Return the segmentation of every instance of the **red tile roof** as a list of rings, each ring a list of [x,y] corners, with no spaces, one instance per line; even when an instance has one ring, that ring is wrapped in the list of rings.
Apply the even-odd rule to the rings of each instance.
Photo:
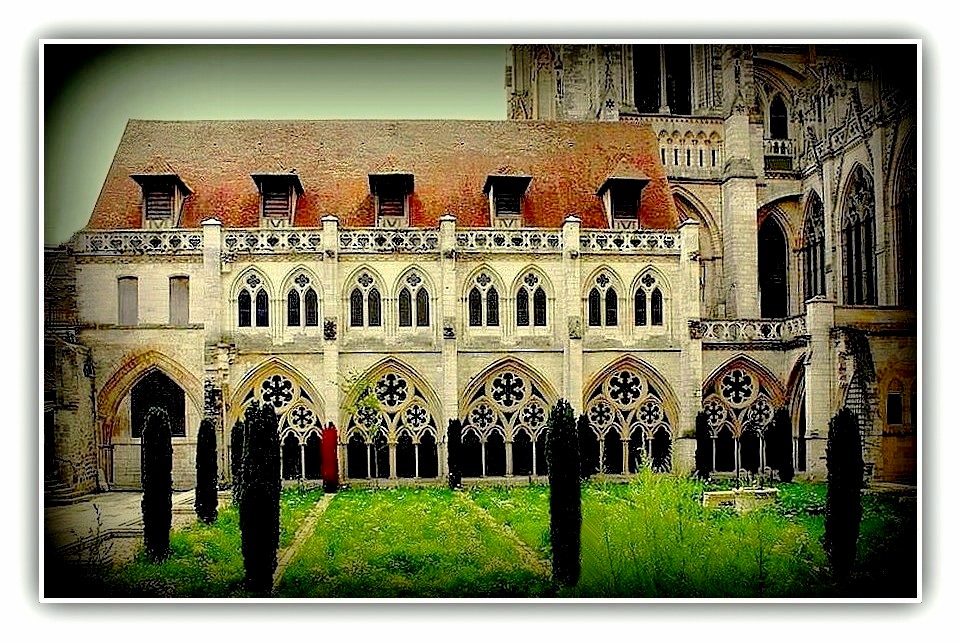
[[[158,157],[194,191],[184,204],[182,227],[198,227],[203,219],[214,217],[229,227],[256,227],[259,223],[260,196],[251,175],[268,169],[287,172],[296,170],[306,192],[297,201],[294,224],[298,226],[319,226],[322,215],[334,214],[345,227],[372,226],[375,221],[368,176],[389,167],[400,167],[414,175],[414,191],[408,205],[413,226],[435,227],[443,214],[456,215],[458,226],[481,227],[489,226],[489,205],[483,189],[487,176],[501,168],[533,177],[522,206],[522,223],[531,227],[559,227],[570,213],[579,216],[585,228],[607,228],[607,218],[597,190],[609,177],[638,174],[651,178],[640,203],[639,223],[642,228],[674,229],[679,221],[653,131],[647,125],[632,123],[519,122],[505,121],[130,121],[125,131],[87,227],[95,230],[141,227],[141,189],[131,177],[156,164]]]

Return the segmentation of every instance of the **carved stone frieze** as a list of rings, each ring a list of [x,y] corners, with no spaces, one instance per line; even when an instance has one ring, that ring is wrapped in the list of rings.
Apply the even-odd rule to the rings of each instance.
[[[323,331],[325,340],[332,341],[337,339],[337,326],[336,319],[332,317],[327,317],[324,321],[324,327]]]

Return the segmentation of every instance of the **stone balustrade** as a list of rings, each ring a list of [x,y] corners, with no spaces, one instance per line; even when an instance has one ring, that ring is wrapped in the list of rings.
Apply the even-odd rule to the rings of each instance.
[[[407,228],[405,229],[340,229],[339,234],[339,252],[344,253],[387,253],[394,252],[417,253],[430,253],[439,251],[439,235],[436,229]]]
[[[128,255],[196,255],[202,254],[203,242],[202,230],[196,229],[164,229],[162,230],[132,230],[86,231],[79,232],[75,237],[74,248],[76,253],[80,255],[109,256]]]
[[[530,228],[511,229],[495,228],[469,228],[458,230],[455,237],[457,252],[513,252],[536,253],[560,253],[562,249],[562,231],[558,229]]]
[[[580,232],[580,251],[584,253],[647,254],[651,253],[666,254],[680,254],[680,235],[674,232],[635,230],[591,230]]]
[[[691,333],[693,337],[702,339],[705,344],[758,343],[779,343],[807,337],[806,317],[801,315],[782,319],[747,319],[715,320],[709,319],[692,322]]]

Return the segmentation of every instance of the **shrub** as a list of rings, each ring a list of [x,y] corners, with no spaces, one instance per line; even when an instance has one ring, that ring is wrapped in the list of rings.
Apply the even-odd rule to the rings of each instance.
[[[246,435],[239,496],[239,513],[246,582],[248,588],[253,592],[265,594],[271,590],[273,574],[276,569],[280,530],[280,508],[279,504],[281,484],[280,449],[277,415],[269,405],[260,406],[255,402],[248,407],[245,415]]]
[[[594,465],[587,455],[590,451],[592,444],[597,439],[591,427],[589,419],[586,414],[581,414],[577,422],[577,432],[579,455],[579,472],[580,478],[585,480],[589,478],[597,472]]]
[[[218,511],[217,480],[218,467],[217,462],[217,449],[216,436],[213,421],[205,417],[201,422],[198,434],[196,457],[196,471],[195,512],[201,521],[208,524],[212,523],[217,519]]]
[[[855,560],[861,516],[861,502],[860,491],[863,479],[863,462],[857,417],[850,409],[842,408],[830,421],[826,453],[828,482],[825,516],[824,546],[836,579],[843,581],[851,571]]]
[[[696,475],[703,480],[708,480],[713,469],[713,446],[709,428],[707,414],[703,411],[699,411],[696,416],[695,433],[696,442],[695,463]]]
[[[154,407],[148,411],[141,437],[141,479],[143,494],[141,503],[144,527],[144,542],[147,553],[155,562],[165,559],[170,554],[170,532],[172,520],[172,455],[171,432],[168,416],[163,409]]]
[[[461,486],[461,470],[460,466],[461,454],[461,448],[462,426],[459,419],[451,419],[448,423],[448,481],[450,489],[453,490]]]
[[[239,491],[241,483],[243,454],[245,438],[245,426],[243,420],[238,420],[231,431],[230,437],[231,451],[231,472],[233,499],[235,505],[239,503]]]
[[[581,508],[578,436],[575,427],[573,411],[569,403],[562,399],[552,408],[549,420],[547,442],[547,457],[550,492],[550,534],[554,580],[566,586],[576,586],[580,575],[580,533],[582,517]]]

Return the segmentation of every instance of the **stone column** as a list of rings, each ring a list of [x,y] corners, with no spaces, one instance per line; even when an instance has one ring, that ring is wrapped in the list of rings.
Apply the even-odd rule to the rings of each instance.
[[[341,415],[341,388],[342,380],[339,369],[339,345],[340,337],[339,328],[340,290],[338,256],[339,245],[337,217],[330,215],[322,217],[322,243],[323,253],[320,258],[320,274],[323,290],[320,313],[323,326],[323,381],[318,386],[323,397],[326,417],[326,422],[332,422],[338,430],[338,468],[340,481],[346,480],[346,447],[343,442],[345,431],[344,419]]]
[[[563,281],[559,289],[557,320],[566,320],[566,336],[564,340],[564,374],[563,383],[559,394],[570,402],[576,417],[583,412],[582,402],[583,388],[583,348],[582,344],[583,328],[581,297],[580,253],[580,219],[572,214],[565,219],[562,231],[563,244],[562,265]]]
[[[203,237],[203,270],[204,300],[213,304],[203,306],[203,320],[205,333],[205,342],[207,346],[221,344],[223,332],[223,299],[221,269],[222,225],[218,219],[211,218],[202,221]]]
[[[438,476],[444,480],[448,475],[447,455],[447,430],[448,420],[458,418],[459,413],[458,402],[457,335],[460,328],[457,322],[459,300],[456,273],[456,218],[452,215],[448,214],[441,217],[439,223],[440,227],[439,238],[441,257],[441,307],[443,323],[441,365],[442,387],[440,391],[442,416],[438,418],[438,427],[439,433],[437,443],[439,463]]]
[[[837,371],[835,363],[835,353],[831,336],[831,331],[834,325],[834,302],[824,297],[815,297],[807,302],[806,322],[810,340],[810,350],[804,373],[805,381],[805,400],[807,451],[807,474],[823,478],[826,474],[825,453],[829,422],[838,404],[838,400],[834,398],[837,379]]]
[[[702,332],[698,297],[690,294],[699,292],[699,223],[694,220],[688,220],[680,224],[680,244],[679,281],[675,286],[672,335],[677,338],[680,349],[680,379],[677,390],[679,410],[676,426],[672,426],[673,438],[675,447],[671,466],[677,471],[689,470],[693,463],[695,446],[694,437],[696,415],[701,405],[703,378],[702,353]]]
[[[229,429],[225,425],[224,390],[229,372],[224,341],[224,322],[223,318],[224,302],[221,253],[222,245],[222,223],[217,219],[212,218],[202,221],[203,239],[203,276],[204,300],[212,304],[203,306],[204,340],[204,416],[213,421],[218,445],[218,470],[219,482],[226,483],[228,479],[229,467],[228,451]]]
[[[505,473],[507,477],[513,477],[513,456],[512,452],[513,440],[505,440],[505,456],[506,458]]]
[[[753,77],[750,55],[737,46],[728,46],[725,50],[723,66],[725,86],[730,95],[725,97],[728,113],[724,123],[724,147],[725,159],[722,183],[722,215],[724,270],[724,284],[728,318],[759,318],[757,255],[757,199],[756,186],[757,172],[752,162],[752,141],[749,114],[754,102]]]

